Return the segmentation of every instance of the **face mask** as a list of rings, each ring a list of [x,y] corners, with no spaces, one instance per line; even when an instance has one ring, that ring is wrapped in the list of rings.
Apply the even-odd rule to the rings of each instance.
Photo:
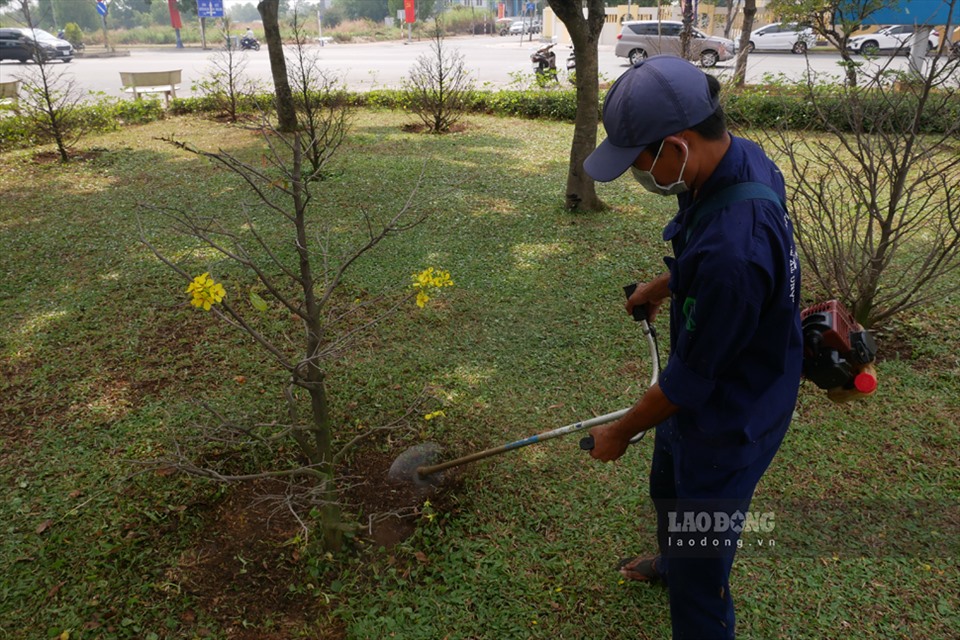
[[[633,177],[643,188],[652,193],[665,196],[675,195],[687,191],[689,187],[685,183],[682,178],[689,155],[689,150],[685,144],[684,147],[686,154],[683,163],[676,181],[668,185],[660,185],[653,176],[652,171],[662,151],[664,143],[662,142],[650,170],[646,171],[639,170],[635,166],[631,166],[631,172]]]

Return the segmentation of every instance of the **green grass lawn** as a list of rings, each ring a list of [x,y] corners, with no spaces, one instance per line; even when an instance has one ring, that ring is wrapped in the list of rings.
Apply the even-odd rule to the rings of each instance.
[[[572,436],[466,467],[452,491],[423,507],[413,536],[388,550],[362,538],[339,556],[327,556],[300,540],[277,511],[251,505],[248,493],[143,466],[212,421],[201,401],[239,422],[283,421],[282,374],[250,340],[189,305],[182,282],[138,241],[138,220],[189,273],[215,272],[238,305],[253,283],[247,275],[170,231],[142,204],[182,207],[237,225],[253,199],[235,177],[156,139],[170,134],[208,150],[224,147],[255,160],[264,146],[253,132],[192,118],[176,118],[85,140],[94,157],[62,166],[35,159],[35,149],[0,156],[0,472],[6,496],[0,503],[0,638],[267,638],[662,638],[670,635],[667,595],[660,589],[623,583],[613,567],[619,557],[653,549],[654,513],[645,492],[652,437],[635,446],[618,464],[603,466],[585,458]],[[316,216],[339,222],[335,238],[347,238],[360,210],[388,216],[402,205],[427,161],[416,204],[430,218],[357,262],[344,283],[346,300],[409,284],[411,274],[429,266],[449,270],[456,284],[425,310],[406,306],[330,367],[331,408],[345,440],[360,426],[391,422],[428,386],[443,418],[416,422],[405,439],[379,440],[363,454],[388,459],[420,440],[439,442],[454,456],[627,406],[640,395],[650,375],[645,341],[622,309],[622,285],[659,274],[667,247],[658,239],[672,207],[625,181],[599,186],[609,211],[574,215],[561,209],[571,131],[569,124],[470,116],[465,132],[439,137],[403,133],[408,117],[392,112],[361,111],[317,203]],[[805,383],[791,433],[758,490],[754,508],[775,514],[774,531],[748,536],[732,575],[740,638],[954,638],[960,636],[958,417],[960,413],[960,329],[953,297],[890,322],[881,332],[880,390],[868,401],[838,407]],[[270,461],[210,444],[200,452],[225,469],[261,469]],[[275,221],[263,217],[261,232],[278,233]],[[351,507],[363,523],[371,513]]]

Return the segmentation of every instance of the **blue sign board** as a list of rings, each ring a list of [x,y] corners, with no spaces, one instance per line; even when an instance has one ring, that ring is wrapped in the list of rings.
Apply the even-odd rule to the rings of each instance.
[[[224,16],[223,0],[197,0],[198,13],[198,17],[203,18],[219,18]]]
[[[528,2],[526,6],[526,11],[531,12],[535,11],[535,3],[531,2]]]
[[[878,10],[865,20],[862,24],[873,25],[918,24],[923,25],[943,25],[949,22],[954,23],[960,18],[957,14],[960,10],[954,12],[954,15],[950,16],[950,2],[942,0],[902,0],[898,7]]]
[[[105,3],[99,0],[96,4],[96,9],[99,15],[106,16],[108,12],[108,9]]]

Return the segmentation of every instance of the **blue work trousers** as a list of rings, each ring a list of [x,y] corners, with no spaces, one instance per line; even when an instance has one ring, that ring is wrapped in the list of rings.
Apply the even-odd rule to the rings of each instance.
[[[665,424],[657,428],[650,478],[650,494],[657,512],[658,543],[661,557],[657,569],[664,575],[669,592],[673,640],[699,640],[732,639],[736,636],[734,606],[729,587],[729,576],[744,524],[748,531],[756,519],[748,511],[757,483],[771,462],[782,439],[747,466],[733,469],[724,469],[722,455],[716,456],[716,465],[697,466],[684,453],[683,442],[671,437],[673,425]]]

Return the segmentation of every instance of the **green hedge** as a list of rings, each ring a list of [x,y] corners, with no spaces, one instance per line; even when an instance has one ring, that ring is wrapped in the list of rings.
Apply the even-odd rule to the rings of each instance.
[[[731,125],[743,128],[785,128],[799,130],[824,130],[823,119],[844,131],[860,126],[868,132],[872,126],[885,129],[910,127],[917,107],[917,97],[908,91],[850,90],[840,86],[825,85],[814,88],[813,100],[810,93],[794,86],[777,85],[770,87],[749,87],[745,89],[728,89],[724,95],[724,107]],[[574,89],[471,91],[467,101],[468,109],[476,113],[573,122],[576,111],[576,94]],[[133,124],[163,118],[165,113],[158,101],[120,101],[104,99],[100,102],[83,108],[94,131],[111,130],[122,124]],[[329,94],[329,99],[352,106],[403,110],[409,109],[410,95],[404,90],[381,89],[362,93],[340,91]],[[937,108],[927,108],[920,123],[923,133],[940,133],[954,131],[960,118],[960,97],[934,93],[931,99],[937,102]],[[0,117],[0,151],[48,142],[36,139],[24,117]],[[207,96],[173,100],[169,112],[173,114],[217,113],[218,101]],[[272,94],[262,94],[245,101],[244,111],[256,113],[258,103],[265,107],[273,98]],[[851,122],[852,103],[858,103],[862,118]]]
[[[853,88],[824,85],[811,90],[779,86],[771,88],[755,87],[727,91],[723,103],[728,119],[733,125],[745,128],[782,128],[794,130],[825,130],[825,123],[844,131],[858,129],[868,133],[874,129],[888,131],[908,129],[912,126],[919,103],[919,96],[908,90]],[[960,94],[935,91],[931,93],[919,123],[920,132],[930,134],[956,131],[960,117]]]
[[[118,129],[123,125],[147,123],[164,117],[163,105],[157,100],[130,101],[102,98],[99,102],[77,107],[77,115],[83,122],[83,127],[87,132],[94,133],[112,131]],[[7,115],[0,118],[0,151],[29,147],[52,142],[52,140],[44,138],[27,115]]]

